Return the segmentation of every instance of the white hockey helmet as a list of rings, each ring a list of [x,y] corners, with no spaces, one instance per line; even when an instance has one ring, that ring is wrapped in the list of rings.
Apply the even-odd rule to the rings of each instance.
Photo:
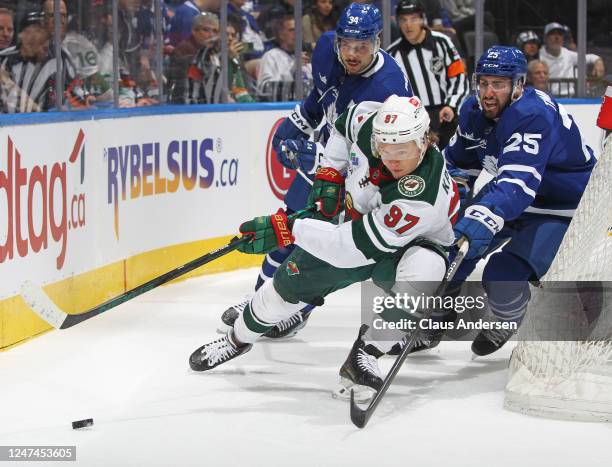
[[[399,144],[414,141],[417,145],[423,154],[427,148],[427,135],[430,123],[430,119],[427,112],[419,98],[415,96],[409,97],[402,97],[395,95],[390,95],[378,110],[377,114],[373,122],[372,143],[373,148],[378,155],[377,144]]]

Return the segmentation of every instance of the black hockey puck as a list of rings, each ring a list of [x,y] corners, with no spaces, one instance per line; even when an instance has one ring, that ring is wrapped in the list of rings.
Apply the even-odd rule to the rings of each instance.
[[[72,422],[72,428],[75,429],[83,428],[93,426],[93,420],[94,419],[90,418],[89,419],[85,419]]]

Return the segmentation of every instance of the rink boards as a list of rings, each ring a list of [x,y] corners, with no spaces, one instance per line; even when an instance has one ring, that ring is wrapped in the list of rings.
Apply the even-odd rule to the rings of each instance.
[[[68,312],[79,313],[228,242],[236,232],[238,224],[251,217],[269,213],[282,205],[281,200],[294,175],[278,164],[270,146],[271,135],[278,122],[292,106],[288,104],[164,107],[123,112],[105,111],[6,117],[0,135],[0,350],[48,330],[49,326],[32,313],[18,295],[19,288],[26,279],[41,284],[58,305]],[[568,109],[578,123],[587,142],[599,153],[600,135],[594,124],[598,109],[595,101],[579,101]],[[232,253],[196,271],[192,275],[218,272],[257,265],[262,258]]]

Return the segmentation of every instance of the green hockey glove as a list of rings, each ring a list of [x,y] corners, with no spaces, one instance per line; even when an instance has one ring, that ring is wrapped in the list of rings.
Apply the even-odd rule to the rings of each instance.
[[[320,207],[317,217],[327,220],[331,219],[338,214],[341,208],[342,195],[344,182],[344,177],[336,169],[329,167],[320,167],[316,173],[314,183],[308,198],[308,204],[312,204],[316,202],[320,202]]]
[[[285,212],[279,209],[277,213],[269,216],[263,216],[257,217],[242,224],[239,229],[242,235],[250,235],[254,238],[249,242],[240,245],[237,249],[243,253],[252,254],[266,254],[279,248],[288,246],[294,242],[294,238],[291,232],[290,223]]]

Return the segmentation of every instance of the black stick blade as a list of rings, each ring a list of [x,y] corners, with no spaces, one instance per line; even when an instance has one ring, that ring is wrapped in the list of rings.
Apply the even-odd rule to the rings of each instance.
[[[356,403],[354,399],[354,390],[351,389],[350,410],[350,414],[351,420],[356,427],[360,428],[364,428],[367,423],[369,418],[368,411],[360,408]]]

